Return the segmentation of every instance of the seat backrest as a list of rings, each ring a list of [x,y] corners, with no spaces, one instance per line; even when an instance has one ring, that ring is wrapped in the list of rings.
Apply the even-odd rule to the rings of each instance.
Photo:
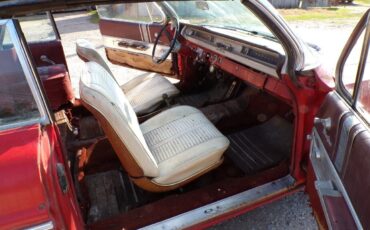
[[[101,124],[104,131],[121,161],[124,167],[131,176],[136,177],[144,176],[151,177],[155,177],[159,175],[158,166],[151,153],[146,143],[140,128],[137,117],[131,105],[119,86],[104,68],[95,62],[87,62],[80,81],[80,95],[82,102],[95,116]],[[142,171],[135,169],[135,164],[137,164]]]
[[[76,52],[81,59],[88,62],[90,61],[98,63],[100,65],[114,78],[114,76],[105,60],[99,53],[95,48],[92,43],[84,39],[78,39],[76,42]]]

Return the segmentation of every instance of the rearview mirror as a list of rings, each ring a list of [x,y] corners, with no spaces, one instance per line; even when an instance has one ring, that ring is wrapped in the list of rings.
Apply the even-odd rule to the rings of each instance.
[[[197,1],[196,4],[197,9],[205,10],[209,10],[209,6],[207,2],[203,1]]]

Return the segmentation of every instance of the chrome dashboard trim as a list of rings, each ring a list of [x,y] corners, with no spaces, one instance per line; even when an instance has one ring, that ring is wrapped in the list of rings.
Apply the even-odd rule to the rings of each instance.
[[[274,26],[276,26],[281,34],[284,35],[284,39],[288,41],[292,46],[293,50],[286,50],[286,53],[288,54],[293,51],[293,57],[289,57],[291,56],[287,54],[288,58],[293,58],[295,59],[294,65],[295,71],[300,71],[304,69],[305,53],[301,46],[304,46],[301,41],[293,32],[285,21],[272,5],[267,5],[261,2],[263,1],[251,0],[242,0],[243,3],[248,2],[252,4],[256,7],[265,15],[272,21],[274,22]],[[266,3],[269,4],[271,3]]]
[[[217,47],[216,44],[210,44],[211,41],[207,42],[188,34],[188,31],[191,30],[198,34],[202,32],[202,35],[208,35],[214,39],[217,39],[227,43],[231,48],[235,49],[235,47],[243,47],[248,45],[238,41],[235,41],[229,38],[227,38],[216,32],[210,31],[206,31],[202,29],[197,29],[190,25],[186,25],[181,31],[181,35],[189,41],[195,44],[201,48],[204,48],[242,64],[267,74],[274,77],[279,78],[279,74],[277,71],[277,67],[270,67],[271,64],[267,63],[263,64],[248,57],[242,55],[241,48],[237,55],[237,53]],[[275,54],[278,55],[278,53]]]

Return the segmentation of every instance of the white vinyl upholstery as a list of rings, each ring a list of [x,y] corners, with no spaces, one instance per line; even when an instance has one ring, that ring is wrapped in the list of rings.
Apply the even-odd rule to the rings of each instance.
[[[181,182],[209,168],[218,163],[222,160],[222,155],[229,145],[229,141],[224,135],[220,133],[214,125],[206,118],[202,112],[195,108],[188,106],[178,106],[163,112],[145,122],[140,126],[147,144],[159,168],[159,176],[153,180],[157,183],[168,185]]]
[[[158,165],[156,163],[146,143],[140,128],[136,114],[122,91],[114,80],[105,69],[95,62],[87,62],[87,73],[82,74],[80,82],[80,96],[83,101],[91,106],[101,113],[111,123],[113,128],[127,148],[132,154],[136,161],[143,170],[146,176],[155,177],[159,175]]]
[[[163,94],[166,93],[170,97],[178,94],[179,93],[178,89],[171,84],[167,79],[157,74],[152,74],[155,76],[150,76],[139,84],[129,90],[125,90],[126,84],[121,87],[124,91],[126,95],[134,109],[137,114],[148,113],[153,111],[163,100]]]
[[[178,94],[179,94],[179,90],[166,78],[156,73],[150,73],[149,72],[136,76],[130,76],[130,80],[120,87],[125,93],[127,98],[130,102],[134,110],[138,114],[143,114],[151,112],[155,110],[160,104],[163,100],[163,94],[167,94],[170,98]],[[104,59],[97,51],[92,44],[88,41],[83,39],[76,40],[76,51],[78,55],[86,61],[90,61],[95,62],[101,65],[109,74],[113,78],[116,82],[116,80],[106,61]]]
[[[80,86],[80,93],[82,101],[91,106],[107,119],[142,170],[145,176],[150,178],[155,183],[162,186],[168,186],[180,183],[192,177],[203,173],[222,161],[222,156],[229,144],[228,139],[217,130],[209,120],[198,109],[187,106],[180,106],[169,109],[153,117],[140,125],[139,124],[135,113],[122,90],[116,82],[110,77],[108,72],[100,65],[94,62],[86,62],[87,70],[81,77]]]

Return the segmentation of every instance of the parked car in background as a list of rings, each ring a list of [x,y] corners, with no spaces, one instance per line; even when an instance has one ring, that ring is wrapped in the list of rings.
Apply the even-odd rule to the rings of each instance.
[[[369,49],[369,10],[363,17],[355,29],[341,55],[335,76],[329,75],[319,61],[317,51],[297,37],[267,0],[254,1],[190,1],[144,2],[90,1],[91,6],[96,4],[106,57],[102,57],[90,42],[79,38],[76,42],[76,53],[84,63],[78,85],[73,86],[60,37],[51,10],[87,6],[80,1],[57,2],[49,1],[17,1],[0,3],[0,229],[153,229],[204,228],[290,194],[305,186],[310,198],[316,219],[323,228],[336,229],[358,229],[370,227],[367,196],[370,188],[370,182],[366,176],[370,170],[369,114],[370,104],[367,56]],[[106,60],[129,69],[126,84],[119,84]]]

